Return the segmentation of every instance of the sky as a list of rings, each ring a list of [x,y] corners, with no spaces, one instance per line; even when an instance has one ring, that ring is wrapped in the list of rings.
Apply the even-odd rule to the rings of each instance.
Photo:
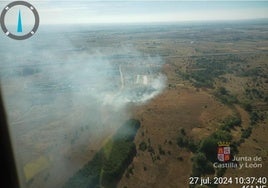
[[[154,1],[150,0],[144,1],[131,0],[125,1],[114,1],[108,0],[104,1],[82,0],[78,1],[62,0],[34,0],[32,1],[27,1],[34,5],[39,12],[41,24],[79,24],[122,23],[144,23],[167,22],[199,21],[235,20],[255,19],[264,18],[268,18],[268,0],[264,1],[220,1],[216,0],[212,1],[174,1]],[[31,21],[31,15],[24,13],[24,23],[28,25]],[[2,10],[10,1],[0,1],[0,7]],[[10,10],[10,16],[6,18],[6,22],[15,22],[10,18],[12,17],[16,18]],[[15,15],[18,11],[13,11]]]

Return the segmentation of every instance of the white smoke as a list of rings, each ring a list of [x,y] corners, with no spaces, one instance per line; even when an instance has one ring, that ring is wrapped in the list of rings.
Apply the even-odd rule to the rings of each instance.
[[[101,47],[95,48],[84,42],[84,38],[75,37],[69,40],[66,36],[55,33],[47,33],[46,35],[19,42],[4,38],[0,44],[0,76],[9,122],[13,137],[14,143],[20,143],[20,146],[14,145],[15,150],[19,163],[23,169],[25,162],[34,161],[41,156],[48,158],[52,164],[47,172],[51,176],[43,187],[52,187],[57,184],[62,184],[54,175],[64,173],[68,176],[78,170],[84,164],[71,160],[76,150],[94,146],[112,132],[131,116],[127,109],[129,104],[142,105],[162,92],[165,88],[166,78],[161,72],[161,68],[164,63],[160,56],[144,55],[133,47],[125,46],[118,47],[115,51],[114,47]],[[38,180],[33,182],[32,187],[39,187]],[[68,167],[69,171],[61,172],[63,167]],[[137,83],[137,76],[141,79]]]

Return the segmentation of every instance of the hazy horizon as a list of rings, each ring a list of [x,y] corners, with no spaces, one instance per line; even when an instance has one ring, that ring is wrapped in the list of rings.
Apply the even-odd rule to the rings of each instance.
[[[93,1],[89,0],[71,1],[37,1],[31,2],[39,12],[40,18],[40,23],[45,25],[50,24],[109,24],[158,23],[183,22],[194,21],[223,21],[242,20],[263,19],[268,18],[268,1],[167,1]],[[32,18],[30,14],[24,13],[22,9],[23,22],[25,25],[32,24]],[[12,18],[16,18],[17,11],[15,10],[10,13],[10,18],[6,18],[6,22],[8,22],[16,24]],[[0,1],[0,8],[3,9],[8,3],[7,1]]]

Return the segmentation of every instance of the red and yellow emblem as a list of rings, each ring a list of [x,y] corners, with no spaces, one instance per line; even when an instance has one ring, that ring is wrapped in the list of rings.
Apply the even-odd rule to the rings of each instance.
[[[230,143],[228,142],[219,142],[218,144],[217,157],[220,162],[226,162],[230,160],[231,151],[230,148]]]

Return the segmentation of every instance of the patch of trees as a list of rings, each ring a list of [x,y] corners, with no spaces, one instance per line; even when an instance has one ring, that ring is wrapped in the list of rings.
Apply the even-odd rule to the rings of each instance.
[[[230,105],[236,103],[238,103],[238,101],[237,97],[233,95],[227,90],[225,90],[227,89],[223,87],[219,87],[214,94],[223,104],[226,104]]]
[[[186,133],[185,129],[182,128],[179,133],[178,137],[177,138],[177,144],[179,147],[186,148],[191,151],[194,152],[197,150],[197,145],[192,137],[187,136]]]
[[[221,126],[221,130],[224,130],[230,132],[230,130],[234,128],[236,126],[240,126],[242,122],[241,118],[237,116],[231,116],[227,118],[223,121],[223,125]]]
[[[142,151],[145,151],[147,149],[147,145],[146,142],[142,141],[139,145],[139,149]]]
[[[268,103],[268,96],[267,94],[264,98],[264,102]]]
[[[250,121],[251,125],[255,125],[256,124],[261,120],[263,120],[263,116],[261,115],[257,112],[256,111],[252,111],[250,114]]]
[[[129,178],[131,174],[132,176],[134,174],[133,169],[134,171],[134,165],[131,165],[128,169],[127,167],[126,173],[126,177]]]
[[[245,128],[247,129],[242,129],[241,140],[240,138],[240,143],[243,143],[245,140],[246,139],[250,137],[252,133],[252,131],[255,125],[259,122],[264,120],[264,116],[261,114],[259,112],[250,110],[249,114],[250,116],[250,123],[249,127]]]
[[[162,147],[161,145],[158,145],[158,150],[155,150],[151,144],[150,138],[148,138],[148,143],[147,143],[144,141],[142,141],[139,145],[139,150],[143,151],[143,152],[147,150],[147,153],[148,151],[150,155],[153,163],[158,160],[161,160],[160,156],[163,155],[163,156],[167,154],[171,155],[171,152],[169,151],[166,152]],[[171,140],[170,142],[169,140],[169,144],[172,144]],[[165,140],[165,143],[167,143],[167,140]]]
[[[191,76],[194,81],[193,85],[198,88],[203,88],[201,87],[209,88],[213,88],[214,77],[211,75],[209,75],[207,70],[202,70],[198,71],[192,72]]]
[[[252,128],[250,125],[248,128],[244,129],[242,129],[241,139],[244,139],[249,138],[252,132]]]
[[[253,109],[251,104],[248,102],[242,102],[241,105],[246,111],[250,113],[251,111],[252,113],[252,109]]]
[[[163,150],[161,145],[158,145],[158,150],[160,155],[165,155],[166,154],[165,150]]]
[[[70,178],[64,186],[64,188],[75,188],[73,187],[86,188],[90,187],[94,188],[97,187],[114,188],[131,162],[133,158],[136,154],[136,149],[135,145],[133,141],[138,129],[140,126],[140,121],[132,119],[126,122],[123,126],[119,128],[115,135],[105,144],[105,146],[98,151],[93,158],[93,159],[83,166],[75,175]]]
[[[241,105],[249,114],[250,116],[250,125],[252,125],[252,126],[258,123],[259,122],[264,121],[265,117],[264,116],[260,111],[254,110],[254,109],[250,103],[248,102],[242,102]]]
[[[212,163],[209,162],[205,155],[206,154],[199,152],[201,153],[197,153],[192,159],[193,164],[192,169],[192,175],[196,177],[199,177],[206,174],[212,174],[214,173],[214,169]]]
[[[219,160],[217,158],[217,153],[218,143],[223,141],[225,142],[229,142],[231,143],[230,148],[231,146],[231,155],[233,155],[238,152],[237,151],[237,144],[234,142],[232,142],[232,138],[231,134],[227,131],[219,129],[219,130],[214,133],[200,142],[197,147],[198,148],[193,158],[192,159],[193,164],[192,167],[192,176],[202,176],[208,174],[213,174],[215,173],[215,169],[213,167],[213,163]],[[225,171],[221,169],[217,169],[216,173],[218,177],[223,175]]]
[[[215,78],[220,78],[220,76],[227,73],[231,73],[234,69],[229,68],[229,63],[238,62],[242,62],[243,60],[239,57],[235,55],[227,55],[225,56],[219,56],[201,57],[197,57],[194,62],[194,63],[191,68],[187,73],[183,73],[182,76],[184,79],[189,80],[192,82],[195,87],[200,87],[213,88]]]
[[[230,142],[232,141],[232,137],[230,133],[227,131],[219,129],[219,130],[215,132],[211,135],[203,140],[201,142],[199,146],[198,152],[200,152],[204,153],[208,160],[212,162],[218,161],[217,160],[217,151],[218,143],[223,141],[226,142]]]
[[[250,77],[258,77],[258,76],[262,77],[264,75],[263,70],[261,67],[257,67],[252,69],[241,71],[241,74],[240,72],[239,76]]]
[[[250,89],[248,88],[244,90],[246,91],[245,92],[246,96],[247,96],[251,99],[255,98],[258,99],[263,99],[265,95],[263,91],[257,90],[259,89],[254,88]]]
[[[192,151],[194,155],[192,159],[192,176],[202,176],[208,174],[214,174],[215,172],[212,164],[217,161],[218,161],[217,156],[217,150],[219,142],[230,142],[231,152],[231,156],[238,152],[237,149],[238,144],[235,142],[233,140],[230,130],[236,126],[241,126],[241,121],[240,117],[234,116],[230,116],[223,121],[223,125],[219,127],[219,129],[215,132],[209,136],[198,142],[193,140],[192,138],[187,135],[184,129],[181,129],[178,136],[177,141],[178,146],[181,147],[187,148]],[[216,174],[221,176],[224,174],[224,170],[218,169],[217,170]]]

